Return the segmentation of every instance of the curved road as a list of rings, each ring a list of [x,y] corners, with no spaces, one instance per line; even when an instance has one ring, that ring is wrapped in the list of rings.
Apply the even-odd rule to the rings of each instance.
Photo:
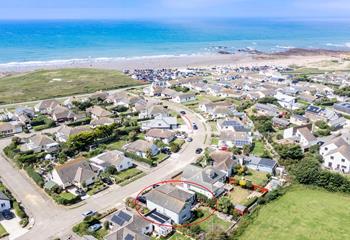
[[[210,126],[206,124],[202,117],[181,105],[173,103],[167,103],[170,109],[178,112],[182,110],[187,111],[186,115],[190,121],[196,123],[199,128],[192,134],[193,142],[185,144],[178,154],[175,154],[167,160],[151,170],[149,174],[123,187],[113,186],[107,190],[91,197],[84,201],[81,205],[71,208],[60,206],[54,203],[52,199],[49,197],[26,176],[25,172],[20,171],[16,168],[2,156],[0,154],[0,175],[6,186],[8,186],[17,199],[21,201],[29,214],[33,218],[35,222],[32,229],[17,239],[29,240],[28,239],[44,240],[67,236],[71,231],[72,226],[82,220],[81,213],[90,209],[98,211],[102,211],[119,205],[123,200],[129,196],[135,195],[142,189],[155,182],[167,179],[179,172],[187,165],[195,161],[198,155],[195,154],[195,149],[199,147],[205,148],[210,140]],[[0,141],[0,151],[10,143],[11,139],[4,139]]]

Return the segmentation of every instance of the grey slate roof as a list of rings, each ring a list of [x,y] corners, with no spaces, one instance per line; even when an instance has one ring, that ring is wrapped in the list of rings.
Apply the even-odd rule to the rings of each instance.
[[[5,195],[1,190],[0,192],[0,200],[8,200],[9,201],[10,200],[7,195]]]

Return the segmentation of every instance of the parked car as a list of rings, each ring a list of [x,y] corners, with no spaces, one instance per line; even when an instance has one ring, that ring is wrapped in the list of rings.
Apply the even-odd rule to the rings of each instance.
[[[81,214],[85,217],[91,216],[95,215],[96,212],[92,210],[88,210],[90,211],[87,211]]]
[[[189,137],[185,140],[188,142],[192,142],[194,140],[190,137]]]
[[[195,151],[196,154],[198,154],[202,153],[203,149],[201,148],[197,148]]]
[[[142,203],[146,204],[147,202],[145,197],[141,195],[142,196],[138,196],[137,200]]]
[[[109,178],[105,177],[107,178],[103,178],[101,179],[103,183],[106,183],[108,185],[113,185],[113,181]]]
[[[84,190],[79,188],[80,189],[75,190],[75,193],[80,196],[85,196],[86,194]]]
[[[185,115],[187,113],[184,111],[180,111],[180,114]]]
[[[2,212],[2,214],[4,218],[4,219],[9,220],[13,218],[14,216],[14,215],[11,211],[7,210],[6,210]]]
[[[170,155],[171,154],[171,150],[167,147],[165,147],[161,149],[161,153],[167,154]]]
[[[198,127],[195,122],[194,124],[193,122],[192,127],[194,130],[198,130]]]
[[[95,232],[101,228],[103,226],[99,223],[98,223],[91,225],[88,229],[89,232]]]

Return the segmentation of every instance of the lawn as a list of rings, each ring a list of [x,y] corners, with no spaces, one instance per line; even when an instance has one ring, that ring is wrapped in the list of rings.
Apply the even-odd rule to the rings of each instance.
[[[61,198],[63,198],[69,201],[71,201],[75,199],[76,197],[75,195],[69,192],[63,192],[59,194]]]
[[[4,227],[0,224],[0,238],[7,236],[8,234]]]
[[[211,131],[215,133],[216,132],[218,132],[217,126],[217,122],[215,121],[211,121],[209,122],[211,129]]]
[[[322,190],[309,188],[304,186],[297,185],[291,187],[285,195],[274,202],[262,207],[253,222],[248,227],[240,238],[242,240],[256,240],[258,235],[260,240],[278,240],[282,239],[295,240],[338,240],[349,239],[350,213],[350,195],[346,195],[338,193],[333,193]]]
[[[264,155],[264,151],[265,147],[263,142],[261,141],[255,141],[254,144],[254,148],[252,152],[253,155],[260,157]]]
[[[207,233],[211,232],[212,231],[218,231],[221,229],[222,231],[226,231],[229,227],[232,224],[219,218],[214,214],[212,216],[205,221],[201,222],[199,225],[201,229]],[[211,210],[204,208],[200,208],[200,209],[204,214],[204,216],[203,217],[196,220],[195,222],[198,222],[202,220],[200,219],[204,219],[210,215],[210,214],[212,210]]]
[[[152,160],[157,163],[160,163],[164,161],[165,159],[169,157],[170,156],[164,153],[160,153],[156,155],[157,156],[152,157]]]
[[[219,138],[215,137],[212,137],[211,140],[211,145],[218,145],[219,143]]]
[[[124,145],[128,143],[128,142],[124,140],[121,140],[114,142],[107,145],[107,149],[110,150],[121,150]]]
[[[256,184],[261,186],[265,185],[268,179],[266,176],[267,174],[266,172],[258,171],[253,170],[249,169],[249,175],[244,176],[245,179],[248,180],[252,181],[253,184]]]
[[[235,186],[233,190],[228,194],[228,196],[231,200],[234,205],[241,204],[243,204],[247,199],[247,198],[251,193],[252,192],[246,189],[240,188],[242,187]]]
[[[43,70],[1,78],[0,79],[0,103],[12,103],[37,100],[58,97],[68,96],[76,94],[91,93],[100,90],[114,89],[123,87],[134,86],[142,84],[141,81],[134,80],[118,71],[110,70],[87,69],[79,68],[74,69]]]
[[[169,238],[167,239],[170,240],[190,240],[192,239],[179,233],[176,233],[174,234]]]
[[[121,183],[125,181],[134,177],[143,173],[142,171],[136,168],[131,168],[126,170],[125,170],[114,175],[114,177],[116,181],[116,183],[120,184]]]

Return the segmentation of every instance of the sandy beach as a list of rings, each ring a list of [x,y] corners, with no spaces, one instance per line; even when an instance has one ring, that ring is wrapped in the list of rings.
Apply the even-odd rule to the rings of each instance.
[[[14,63],[0,64],[0,73],[19,73],[42,69],[75,68],[90,68],[105,69],[126,70],[153,68],[153,69],[166,68],[204,67],[219,66],[229,65],[230,66],[268,65],[287,66],[293,64],[302,65],[306,65],[322,61],[338,60],[349,56],[349,52],[339,52],[324,50],[308,50],[299,49],[278,53],[269,54],[265,53],[257,54],[246,53],[224,54],[204,54],[192,55],[170,56],[158,56],[134,58],[107,58],[85,59],[63,60],[40,62],[30,62]]]

